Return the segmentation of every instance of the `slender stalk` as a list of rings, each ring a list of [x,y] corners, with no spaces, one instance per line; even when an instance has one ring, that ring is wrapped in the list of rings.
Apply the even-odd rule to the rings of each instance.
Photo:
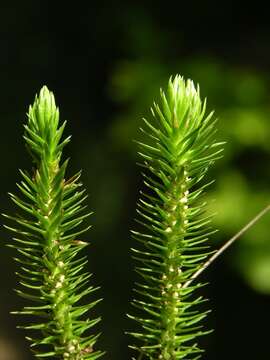
[[[269,204],[254,217],[239,231],[232,237],[223,245],[199,268],[183,286],[183,288],[187,288],[195,279],[201,275],[201,273],[205,271],[222,253],[228,248],[238,239],[253,226],[255,225],[257,221],[261,219],[270,209],[270,204]]]

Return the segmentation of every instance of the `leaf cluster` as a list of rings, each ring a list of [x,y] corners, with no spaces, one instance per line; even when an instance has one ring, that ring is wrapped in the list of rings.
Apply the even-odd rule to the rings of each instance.
[[[138,331],[129,333],[137,340],[132,347],[139,352],[141,358],[173,360],[174,359],[196,359],[200,357],[200,350],[196,342],[196,338],[206,333],[201,327],[200,323],[207,313],[199,311],[197,306],[205,300],[195,296],[195,290],[203,284],[190,285],[188,282],[210,253],[207,242],[208,238],[214,231],[210,225],[211,217],[205,213],[205,203],[202,198],[204,190],[209,184],[202,181],[209,167],[221,156],[222,144],[215,141],[216,123],[212,113],[206,115],[206,101],[202,102],[199,91],[190,80],[185,81],[181,76],[169,80],[167,93],[160,92],[160,105],[155,103],[151,111],[151,120],[144,119],[144,127],[140,130],[144,132],[146,141],[138,143],[142,160],[143,174],[146,190],[142,192],[137,207],[139,231],[132,231],[132,236],[140,245],[132,251],[138,264],[136,268],[141,280],[136,284],[135,297],[131,304],[136,308],[135,313],[129,317],[138,323]]]
[[[28,330],[33,330],[35,337],[28,337],[36,357],[51,357],[74,360],[95,359],[101,356],[102,352],[93,350],[98,335],[93,335],[88,332],[100,319],[85,317],[88,313],[100,300],[95,300],[89,303],[81,302],[85,295],[91,294],[97,289],[89,285],[88,281],[91,275],[84,270],[87,261],[86,257],[79,254],[88,244],[79,238],[90,227],[81,225],[90,214],[86,212],[84,201],[87,197],[80,181],[80,173],[66,180],[66,170],[68,161],[61,162],[62,151],[65,145],[69,142],[70,138],[61,140],[66,122],[59,126],[59,111],[55,104],[54,95],[44,86],[30,108],[24,136],[25,141],[34,161],[34,168],[32,173],[20,170],[22,181],[17,185],[21,195],[9,194],[12,200],[21,211],[17,216],[4,215],[16,225],[5,226],[15,234],[11,246],[17,250],[17,255],[15,259],[19,264],[19,270],[17,274],[20,280],[20,288],[16,290],[18,294],[31,302],[30,306],[26,306],[21,310],[13,313],[31,316],[35,320],[31,323],[21,327]]]

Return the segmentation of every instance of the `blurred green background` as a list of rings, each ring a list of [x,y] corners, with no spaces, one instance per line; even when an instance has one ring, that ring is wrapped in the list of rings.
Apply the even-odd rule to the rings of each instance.
[[[161,1],[111,2],[93,0],[86,5],[82,2],[61,2],[13,1],[0,7],[0,35],[1,55],[0,59],[1,179],[1,212],[14,212],[6,192],[16,192],[16,184],[20,179],[17,168],[31,169],[30,159],[24,148],[22,136],[27,109],[35,94],[44,83],[55,93],[62,119],[68,119],[67,134],[72,134],[72,141],[66,150],[66,157],[71,156],[70,174],[83,169],[82,179],[89,194],[89,208],[95,212],[92,218],[93,229],[85,236],[91,243],[89,250],[89,270],[95,274],[93,282],[102,287],[99,293],[105,300],[95,310],[104,317],[99,327],[103,333],[97,346],[108,351],[104,359],[131,359],[131,354],[127,347],[129,339],[123,334],[131,325],[124,315],[130,310],[128,302],[132,296],[132,286],[135,276],[129,249],[133,244],[128,231],[134,227],[135,206],[142,180],[137,165],[136,146],[132,140],[140,136],[138,129],[143,116],[150,116],[149,107],[158,96],[160,86],[165,87],[170,75],[178,73],[199,83],[202,96],[208,98],[208,111],[214,109],[219,121],[219,139],[227,141],[224,156],[210,172],[209,177],[217,179],[208,194],[209,210],[217,212],[214,222],[219,231],[211,240],[213,248],[220,246],[270,201],[270,73],[270,26],[266,9],[233,2],[211,2],[165,3]],[[267,215],[216,262],[201,278],[210,283],[203,291],[212,310],[206,321],[208,327],[216,330],[200,341],[206,351],[202,359],[267,359],[270,354],[268,343],[270,315],[270,248],[269,229],[270,215]],[[22,302],[12,290],[16,286],[14,252],[5,247],[11,235],[1,228],[0,271],[1,282],[0,311],[0,360],[29,360],[33,358],[24,339],[24,332],[15,328],[21,320],[13,317],[9,312],[20,307]]]

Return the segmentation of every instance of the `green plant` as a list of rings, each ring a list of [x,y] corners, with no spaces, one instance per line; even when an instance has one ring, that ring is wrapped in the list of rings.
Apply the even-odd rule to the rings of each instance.
[[[18,274],[22,288],[17,290],[18,294],[36,304],[32,306],[26,306],[15,314],[30,315],[42,321],[35,320],[33,324],[22,326],[24,329],[37,331],[36,338],[26,337],[31,341],[36,357],[51,357],[74,360],[83,359],[95,359],[102,355],[102,352],[92,350],[98,335],[84,335],[85,331],[93,327],[100,319],[81,319],[82,315],[88,312],[99,300],[82,305],[77,303],[85,296],[97,290],[88,284],[89,274],[82,271],[87,261],[86,256],[80,257],[76,255],[88,244],[77,238],[90,227],[80,228],[81,222],[91,214],[85,212],[84,201],[86,197],[84,190],[81,191],[80,172],[69,179],[65,179],[68,160],[61,161],[63,147],[69,142],[70,138],[61,139],[66,123],[59,125],[59,112],[55,104],[54,95],[44,86],[33,104],[29,109],[28,121],[25,127],[24,139],[33,158],[34,168],[32,175],[20,170],[23,179],[18,186],[21,192],[21,196],[10,194],[12,200],[22,211],[21,215],[14,216],[6,215],[8,219],[15,221],[17,227],[5,226],[17,235],[10,246],[16,248],[18,252],[18,257],[14,259],[19,263],[20,268]]]
[[[137,358],[154,360],[199,359],[201,351],[196,343],[196,338],[209,332],[201,329],[200,322],[208,312],[197,307],[205,300],[195,292],[204,284],[193,282],[220,254],[270,209],[270,205],[265,208],[231,239],[211,256],[209,250],[208,237],[216,231],[210,227],[211,219],[203,198],[204,190],[212,182],[202,182],[209,167],[221,156],[222,144],[215,141],[216,123],[212,113],[206,115],[206,101],[202,102],[199,93],[192,81],[177,76],[169,81],[168,92],[161,91],[161,105],[154,104],[151,121],[144,120],[146,140],[140,143],[146,189],[138,203],[139,225],[140,229],[131,233],[141,246],[133,250],[134,258],[141,264],[136,269],[142,279],[135,288],[136,296],[132,303],[138,311],[129,317],[138,323],[139,331],[130,331],[137,344],[130,346],[139,353]],[[103,355],[101,351],[93,350],[98,336],[87,333],[100,319],[84,317],[100,300],[94,300],[84,305],[79,300],[97,290],[88,284],[89,274],[83,271],[87,256],[79,256],[79,252],[88,244],[77,238],[89,228],[80,226],[91,213],[85,213],[84,201],[86,197],[79,181],[80,172],[66,181],[67,160],[62,162],[62,150],[71,138],[61,139],[66,124],[59,125],[59,112],[56,107],[53,94],[44,86],[29,111],[24,137],[28,149],[33,158],[34,168],[32,175],[25,171],[20,171],[23,179],[18,185],[20,196],[10,194],[12,200],[22,212],[16,216],[4,215],[17,225],[5,227],[16,234],[10,246],[18,250],[16,261],[20,264],[18,274],[22,288],[18,289],[16,293],[32,303],[13,313],[32,316],[34,320],[21,327],[37,334],[32,337],[27,336],[36,356],[72,360],[95,359]]]
[[[134,257],[143,265],[136,268],[142,279],[135,289],[137,295],[132,304],[139,309],[141,315],[129,316],[141,325],[141,332],[130,333],[141,341],[141,346],[134,346],[140,353],[151,359],[170,359],[195,358],[200,351],[193,339],[205,333],[197,324],[206,316],[206,311],[202,312],[195,307],[204,300],[199,296],[194,297],[193,293],[201,284],[185,286],[209,254],[207,240],[214,231],[210,227],[211,216],[205,213],[205,203],[201,198],[204,190],[209,184],[200,184],[210,166],[219,158],[222,151],[221,144],[215,141],[216,123],[211,113],[206,115],[206,101],[201,101],[198,87],[196,90],[192,81],[186,81],[177,75],[169,84],[167,93],[161,92],[161,106],[154,104],[152,111],[153,121],[145,121],[145,131],[150,141],[138,144],[142,150],[140,154],[144,160],[142,164],[146,171],[145,184],[151,192],[143,193],[136,210],[140,216],[139,222],[145,229],[139,232],[133,230],[133,237],[143,245],[138,249],[133,249]]]

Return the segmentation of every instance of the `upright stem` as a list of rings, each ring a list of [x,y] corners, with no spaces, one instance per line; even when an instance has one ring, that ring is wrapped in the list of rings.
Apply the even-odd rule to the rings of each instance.
[[[188,196],[187,183],[188,178],[186,171],[182,170],[172,183],[170,190],[165,195],[166,200],[164,204],[164,210],[166,217],[164,220],[164,243],[166,250],[164,260],[164,273],[162,277],[161,298],[162,298],[161,317],[162,321],[161,330],[161,350],[160,359],[170,360],[175,359],[175,350],[179,344],[176,343],[176,332],[177,321],[180,311],[181,297],[180,299],[181,279],[181,254],[182,242],[184,238],[187,221],[187,194]]]

